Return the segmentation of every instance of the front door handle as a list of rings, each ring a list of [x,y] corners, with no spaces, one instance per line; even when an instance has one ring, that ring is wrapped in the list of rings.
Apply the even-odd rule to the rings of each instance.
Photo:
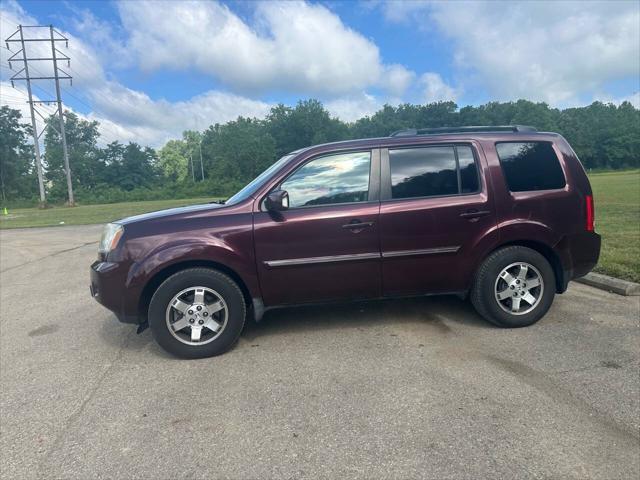
[[[477,210],[473,209],[460,214],[460,217],[468,219],[474,219],[489,215],[491,214],[491,212],[487,210]]]
[[[364,228],[373,226],[374,222],[371,221],[367,222],[362,222],[358,220],[353,220],[353,221],[344,225],[342,225],[342,228],[354,230],[360,230]]]

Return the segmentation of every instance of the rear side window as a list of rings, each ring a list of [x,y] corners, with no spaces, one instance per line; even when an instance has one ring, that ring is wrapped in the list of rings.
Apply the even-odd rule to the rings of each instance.
[[[557,156],[550,142],[510,142],[508,143],[497,143],[496,148],[509,190],[514,192],[559,189],[564,187],[566,183],[564,175]]]
[[[477,192],[479,188],[477,166],[470,146],[443,146],[441,147],[426,147],[389,150],[389,158],[391,178],[391,191],[393,199],[453,195]]]
[[[479,191],[479,184],[477,167],[471,147],[467,146],[457,146],[456,150],[458,157],[460,176],[460,193],[464,194],[469,193],[473,193]]]

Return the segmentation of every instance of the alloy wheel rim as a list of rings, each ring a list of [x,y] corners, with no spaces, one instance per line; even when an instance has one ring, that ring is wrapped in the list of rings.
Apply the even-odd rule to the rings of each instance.
[[[206,344],[211,342],[220,336],[226,327],[228,320],[228,307],[222,296],[214,290],[204,286],[193,286],[185,289],[173,296],[166,309],[166,325],[172,336],[184,344],[197,346]]]
[[[497,277],[494,288],[495,298],[501,309],[512,315],[523,315],[529,313],[535,309],[541,301],[544,290],[544,282],[541,274],[539,270],[531,264],[524,262],[517,262],[509,265],[502,270]]]

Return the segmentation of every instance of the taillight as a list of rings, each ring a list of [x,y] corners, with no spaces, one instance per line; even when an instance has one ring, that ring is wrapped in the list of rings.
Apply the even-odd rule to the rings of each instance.
[[[595,231],[595,221],[594,202],[592,194],[585,196],[586,206],[586,230],[590,232]]]

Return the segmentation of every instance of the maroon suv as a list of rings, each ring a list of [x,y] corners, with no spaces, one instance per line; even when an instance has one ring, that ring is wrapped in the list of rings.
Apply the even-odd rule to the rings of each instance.
[[[501,327],[521,327],[533,324],[548,312],[555,294],[565,292],[569,281],[590,271],[598,261],[601,240],[594,230],[594,204],[589,181],[575,153],[562,136],[520,126],[455,128],[399,131],[387,138],[353,140],[309,147],[284,156],[225,203],[191,206],[135,216],[105,226],[97,261],[91,266],[91,293],[99,302],[116,313],[120,321],[150,326],[155,339],[165,349],[182,357],[207,357],[229,350],[240,334],[247,316],[259,321],[266,309],[295,304],[428,294],[466,294],[482,317]]]

